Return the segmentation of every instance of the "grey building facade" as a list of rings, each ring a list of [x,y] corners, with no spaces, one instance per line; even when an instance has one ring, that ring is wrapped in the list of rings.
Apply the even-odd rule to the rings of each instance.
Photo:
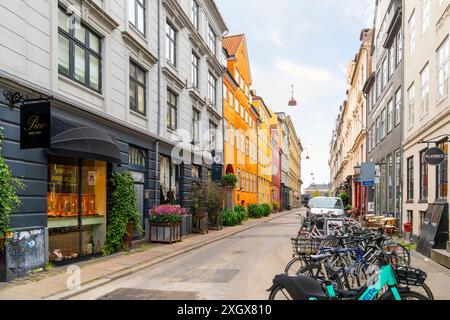
[[[19,193],[22,203],[18,213],[11,217],[11,228],[18,233],[39,230],[39,245],[45,254],[38,262],[61,262],[100,253],[105,239],[111,192],[110,177],[114,171],[130,171],[134,177],[138,211],[145,227],[148,210],[157,205],[170,202],[190,208],[187,196],[191,191],[192,179],[209,179],[213,155],[221,155],[222,95],[221,38],[226,30],[226,26],[213,0],[156,1],[142,0],[116,1],[84,0],[68,1],[20,1],[1,3],[0,29],[3,35],[0,40],[0,123],[6,138],[1,152],[14,174],[27,186]],[[20,148],[20,103],[10,110],[3,91],[18,92],[31,98],[51,97],[50,148],[25,150]],[[208,132],[202,145],[198,146],[196,167],[192,166],[193,130]],[[31,268],[25,261],[16,264],[3,278],[10,279],[27,273]],[[194,69],[192,59],[194,52],[199,61]],[[173,152],[182,149],[190,152]],[[80,141],[78,147],[72,140]],[[138,239],[145,234],[135,234]]]
[[[389,1],[377,1],[376,4],[372,53],[372,75],[366,83],[364,90],[367,100],[367,127],[368,131],[367,148],[367,161],[376,164],[377,177],[375,183],[375,187],[368,187],[367,200],[369,212],[373,209],[377,215],[387,215],[401,218],[402,202],[402,141],[403,119],[403,29],[402,25],[403,9],[401,0],[393,0]]]

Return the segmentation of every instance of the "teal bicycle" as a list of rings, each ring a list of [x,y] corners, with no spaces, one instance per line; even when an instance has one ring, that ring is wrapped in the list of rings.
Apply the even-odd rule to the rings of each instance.
[[[381,251],[377,256],[378,265],[369,276],[367,283],[361,289],[352,291],[345,291],[337,289],[329,279],[323,263],[321,263],[324,269],[325,278],[323,283],[314,278],[302,275],[295,276],[291,276],[284,274],[279,275],[274,278],[272,287],[268,290],[270,293],[269,300],[359,300],[363,301],[376,300],[429,300],[429,298],[417,292],[412,291],[409,287],[399,287],[398,282],[404,279],[420,278],[416,280],[425,282],[426,274],[416,269],[407,268],[409,269],[395,270],[391,265],[389,255]],[[322,262],[331,257],[330,253],[321,255],[311,256],[311,260],[318,262]]]

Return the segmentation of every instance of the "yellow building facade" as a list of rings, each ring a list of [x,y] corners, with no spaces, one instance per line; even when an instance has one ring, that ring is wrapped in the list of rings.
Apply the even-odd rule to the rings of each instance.
[[[291,191],[290,200],[290,204],[291,208],[299,208],[301,205],[301,190],[302,186],[301,173],[301,161],[303,149],[300,139],[297,134],[290,116],[286,118],[287,125],[289,129],[288,139],[289,147],[289,163],[288,186]]]
[[[256,95],[256,92],[252,91],[252,95],[253,105],[257,111],[260,119],[258,127],[258,204],[265,204],[267,203],[272,205],[273,202],[272,197],[273,193],[272,184],[272,159],[271,136],[270,125],[271,111],[262,98]]]

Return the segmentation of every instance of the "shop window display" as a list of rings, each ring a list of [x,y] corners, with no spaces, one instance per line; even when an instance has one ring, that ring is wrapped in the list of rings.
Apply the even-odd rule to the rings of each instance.
[[[61,159],[52,159],[49,164],[48,173],[49,178],[47,200],[48,223],[49,233],[49,260],[57,262],[100,253],[106,237],[106,205],[107,193],[106,189],[107,173],[107,162],[95,161],[84,161]]]

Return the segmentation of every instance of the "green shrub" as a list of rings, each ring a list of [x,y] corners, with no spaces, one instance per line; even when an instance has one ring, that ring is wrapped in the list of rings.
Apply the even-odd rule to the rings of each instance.
[[[10,215],[15,213],[22,203],[17,193],[20,190],[24,190],[25,186],[20,180],[14,177],[12,172],[2,155],[2,146],[4,139],[3,130],[0,126],[0,237],[4,237],[9,230],[10,219]]]
[[[264,216],[264,212],[261,206],[253,204],[252,204],[248,206],[248,213],[249,217],[254,218],[260,218]]]
[[[136,201],[136,195],[134,187],[134,179],[130,172],[115,172],[112,177],[112,188],[113,190],[111,198],[112,207],[111,212],[108,218],[108,222],[105,246],[102,251],[104,255],[108,255],[120,251],[124,249],[124,237],[127,232],[127,226],[129,222],[135,223],[135,231],[140,231],[141,227],[139,219],[139,214],[136,209],[135,205]]]
[[[237,205],[234,210],[241,218],[241,222],[244,221],[246,221],[248,218],[248,214],[246,210],[243,206]]]
[[[262,213],[264,217],[268,217],[272,212],[272,208],[270,204],[264,204],[260,206]]]
[[[222,213],[223,221],[223,225],[226,226],[234,226],[240,224],[241,221],[240,218],[239,214],[237,212],[227,209],[225,209]]]
[[[280,206],[278,202],[274,202],[273,205],[273,210],[274,212],[278,212],[280,208]]]

